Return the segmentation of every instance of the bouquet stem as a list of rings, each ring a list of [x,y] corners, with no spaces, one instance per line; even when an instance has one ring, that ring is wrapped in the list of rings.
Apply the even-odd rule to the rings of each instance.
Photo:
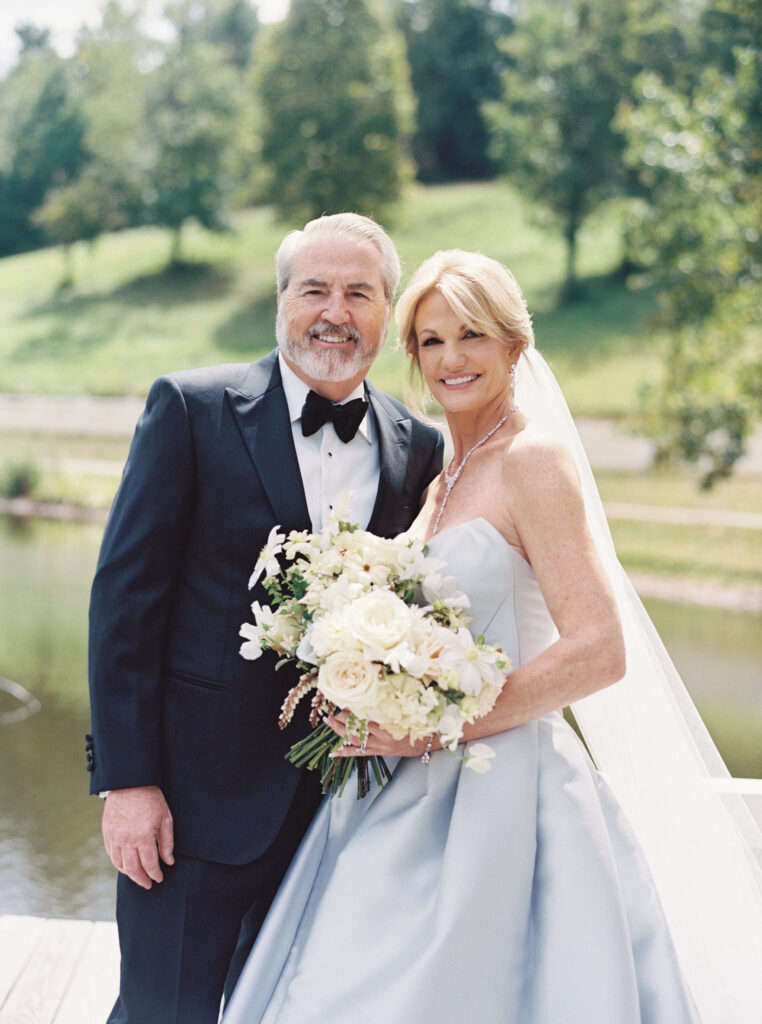
[[[379,756],[341,757],[331,758],[329,755],[345,746],[345,739],[338,735],[327,725],[320,725],[302,740],[293,745],[286,755],[287,760],[296,766],[319,771],[323,793],[330,791],[341,796],[353,771],[357,769],[357,795],[359,800],[370,791],[370,774],[371,770],[378,785],[382,787],[391,777],[391,773],[383,758]]]

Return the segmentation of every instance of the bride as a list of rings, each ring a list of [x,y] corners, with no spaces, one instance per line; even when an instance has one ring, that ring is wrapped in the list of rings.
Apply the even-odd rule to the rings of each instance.
[[[532,326],[517,282],[506,268],[485,256],[456,250],[437,253],[419,268],[397,305],[397,320],[411,363],[445,411],[454,446],[452,463],[431,485],[411,533],[427,541],[471,599],[472,632],[505,649],[513,666],[493,712],[466,729],[465,742],[489,735],[495,755],[489,774],[472,773],[450,752],[400,743],[373,727],[363,752],[399,758],[390,784],[358,802],[352,794],[326,800],[289,871],[224,1016],[225,1024],[309,1024],[411,1024],[440,1019],[489,1024],[751,1024],[762,1019],[762,893],[759,867],[749,852],[754,826],[741,802],[722,800],[713,781],[727,773],[615,556],[587,460],[556,382],[534,347]],[[571,704],[588,750],[557,710]],[[332,722],[353,755],[359,753],[339,714]]]

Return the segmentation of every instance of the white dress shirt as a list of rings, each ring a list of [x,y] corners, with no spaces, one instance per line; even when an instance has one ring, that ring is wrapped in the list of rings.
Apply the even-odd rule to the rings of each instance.
[[[375,504],[380,474],[380,464],[376,424],[370,406],[354,438],[346,444],[339,439],[331,422],[326,423],[313,435],[306,437],[302,434],[301,411],[310,388],[290,369],[279,352],[279,361],[284,391],[288,407],[293,438],[313,531],[322,529],[331,511],[341,501],[343,494],[350,494],[349,506],[345,517],[366,529]],[[342,404],[356,398],[366,398],[364,385],[360,384],[343,400]]]

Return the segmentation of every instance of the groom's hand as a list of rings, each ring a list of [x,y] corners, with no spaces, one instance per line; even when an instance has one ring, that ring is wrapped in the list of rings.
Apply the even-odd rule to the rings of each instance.
[[[167,865],[173,864],[173,823],[172,816],[161,789],[157,785],[111,791],[106,798],[102,822],[102,832],[106,849],[115,867],[137,884],[147,889],[152,887],[153,882],[161,882],[163,878],[159,857]]]

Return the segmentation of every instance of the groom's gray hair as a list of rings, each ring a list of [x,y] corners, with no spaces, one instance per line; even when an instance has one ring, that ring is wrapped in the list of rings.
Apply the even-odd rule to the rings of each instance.
[[[333,215],[325,215],[308,222],[303,229],[290,232],[283,240],[276,254],[277,289],[279,294],[284,292],[288,286],[293,270],[294,259],[299,248],[308,235],[329,234],[370,243],[377,249],[381,257],[381,273],[386,300],[392,302],[398,286],[401,274],[400,259],[394,244],[384,230],[371,218],[353,213],[341,213]]]

